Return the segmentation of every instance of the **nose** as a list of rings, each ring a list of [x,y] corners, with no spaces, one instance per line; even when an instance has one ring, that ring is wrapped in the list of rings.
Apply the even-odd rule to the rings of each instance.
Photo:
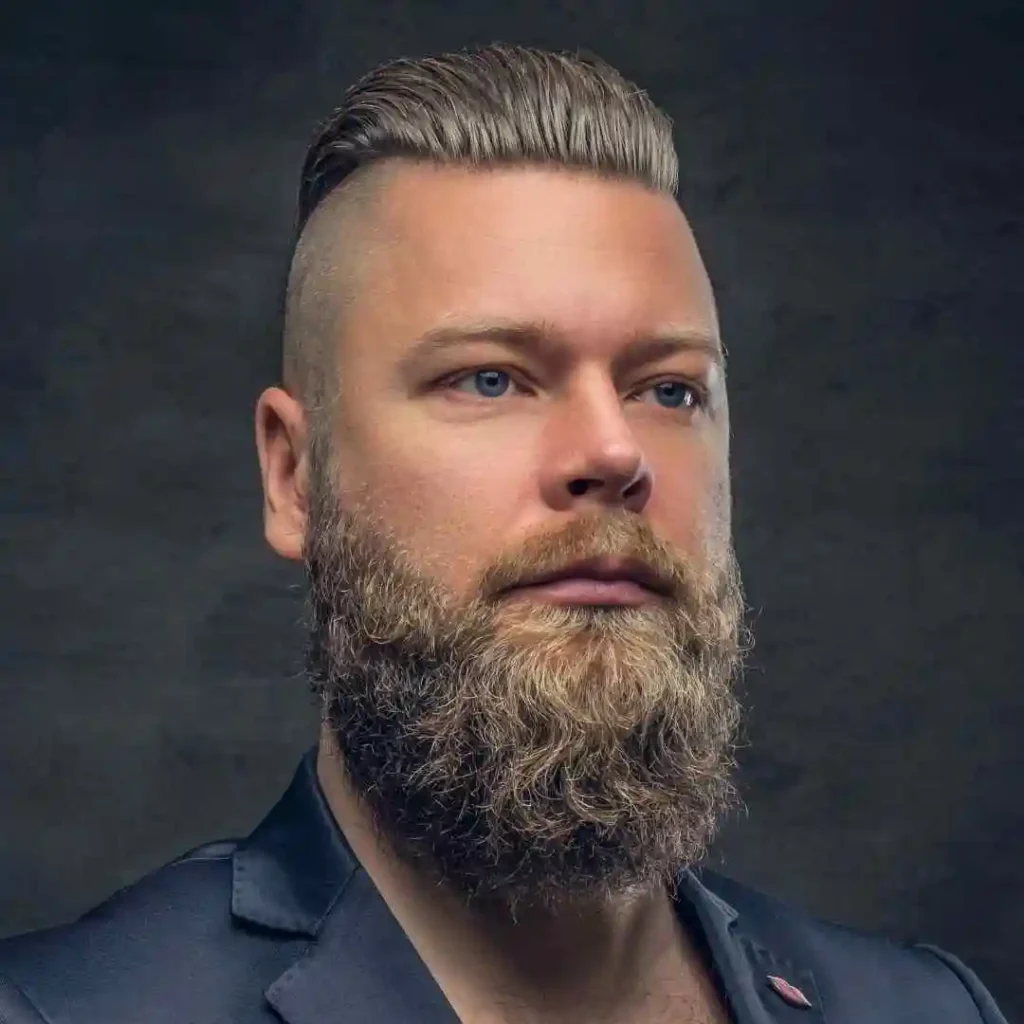
[[[630,511],[641,512],[650,498],[653,484],[653,473],[639,442],[624,416],[620,398],[616,395],[609,400],[603,395],[577,403],[551,429],[549,453],[543,483],[545,498],[550,507],[563,512],[582,501],[622,507]]]
[[[641,511],[646,504],[651,490],[651,473],[639,456],[624,451],[604,452],[604,457],[595,461],[591,474],[573,475],[565,484],[570,500],[575,501],[581,498],[587,498],[609,504],[622,506],[632,511]]]

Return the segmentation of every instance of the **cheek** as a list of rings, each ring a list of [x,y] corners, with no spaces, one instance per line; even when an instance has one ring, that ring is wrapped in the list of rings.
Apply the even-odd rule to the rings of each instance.
[[[505,450],[500,460],[481,452],[480,445],[468,445],[468,437],[442,437],[422,429],[408,432],[405,437],[377,435],[369,450],[364,450],[345,484],[361,492],[365,504],[408,547],[421,567],[459,593],[501,553],[530,494],[529,458],[522,446]]]
[[[713,446],[690,449],[682,459],[679,451],[674,452],[674,458],[654,462],[655,482],[647,513],[652,526],[657,533],[690,558],[699,558],[710,549],[717,549],[729,532],[729,496],[728,473],[720,454]]]

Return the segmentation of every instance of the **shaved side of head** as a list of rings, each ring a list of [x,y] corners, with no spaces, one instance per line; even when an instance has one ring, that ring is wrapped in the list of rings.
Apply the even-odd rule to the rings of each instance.
[[[304,226],[293,255],[287,281],[283,339],[283,385],[306,409],[312,438],[325,439],[322,431],[329,431],[337,399],[339,375],[339,356],[347,317],[361,280],[361,272],[374,245],[373,214],[388,171],[388,161],[362,167],[321,202]]]

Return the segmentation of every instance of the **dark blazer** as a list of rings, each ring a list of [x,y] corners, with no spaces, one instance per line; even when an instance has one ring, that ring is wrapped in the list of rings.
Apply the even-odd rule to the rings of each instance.
[[[204,845],[123,890],[72,924],[0,941],[0,1023],[5,1024],[277,1024],[455,1024],[455,1014],[345,841],[330,813],[315,774],[315,749],[305,756],[286,794],[246,840]],[[686,871],[680,876],[675,905],[708,957],[737,1024],[994,1024],[1006,1021],[976,976],[953,956],[929,946],[897,944],[815,919],[713,872]],[[775,990],[769,975],[794,986],[812,1006],[802,1007]]]

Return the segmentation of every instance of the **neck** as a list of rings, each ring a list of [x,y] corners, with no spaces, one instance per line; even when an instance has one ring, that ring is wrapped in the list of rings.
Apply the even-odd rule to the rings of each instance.
[[[554,909],[537,906],[517,907],[514,914],[499,899],[477,899],[470,902],[449,887],[436,884],[398,857],[373,825],[369,811],[351,786],[328,734],[321,739],[317,770],[328,804],[355,855],[428,968],[454,1004],[466,988],[497,990],[550,1007],[562,1002],[579,1010],[581,992],[601,1006],[629,1000],[653,972],[676,969],[680,958],[696,961],[696,954],[681,929],[668,893],[660,889],[602,901],[565,902]]]

